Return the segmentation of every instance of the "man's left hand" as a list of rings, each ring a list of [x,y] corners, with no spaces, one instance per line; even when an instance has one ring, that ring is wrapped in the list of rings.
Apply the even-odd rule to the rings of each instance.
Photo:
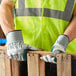
[[[60,35],[53,46],[51,50],[52,54],[56,55],[57,54],[61,53],[62,51],[64,54],[69,43],[69,40],[67,36],[65,35]],[[44,62],[56,63],[56,58],[51,56],[52,55],[45,55],[47,56],[40,57],[40,59],[46,61]]]

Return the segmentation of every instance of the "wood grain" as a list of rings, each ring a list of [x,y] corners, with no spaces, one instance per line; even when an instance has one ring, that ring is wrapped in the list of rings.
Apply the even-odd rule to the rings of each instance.
[[[19,76],[19,62],[15,60],[12,59],[11,61],[12,67],[11,65],[12,72],[12,76]]]
[[[5,68],[4,57],[4,52],[2,51],[0,51],[0,76],[5,76]]]
[[[39,69],[40,68],[39,65],[39,55],[37,54],[27,54],[28,60],[28,76],[40,76]]]
[[[62,58],[62,54],[59,54],[55,57],[57,57],[57,76],[63,76],[63,63]]]
[[[19,76],[19,68],[18,61],[12,60],[10,60],[6,52],[7,51],[1,50],[0,51],[0,76]]]
[[[12,76],[12,74],[11,71],[12,73],[11,68],[11,63],[9,58],[6,53],[5,51],[4,53],[4,57],[5,69],[5,76]]]
[[[40,67],[39,65],[40,69],[40,76],[45,76],[45,62],[41,60],[40,61]]]
[[[50,54],[52,56],[57,57],[50,52],[44,51],[28,51],[28,53],[34,54],[38,54],[42,56]],[[76,59],[76,53],[65,53],[66,54],[73,56],[72,57],[72,59]],[[5,50],[5,52],[7,48],[4,46],[0,46],[0,50]],[[64,54],[64,53],[60,53],[63,54]]]
[[[72,76],[72,70],[71,66],[72,64],[72,60],[71,55],[68,55],[67,60],[67,76]]]
[[[38,54],[42,56],[48,55],[49,54],[54,57],[56,57],[56,55],[54,55],[50,52],[44,51],[28,51],[28,53],[33,54]],[[61,53],[59,54],[64,54],[71,55],[72,59],[75,59],[76,61],[76,53]]]
[[[67,76],[68,72],[67,67],[67,60],[68,62],[67,55],[65,54],[63,54],[63,76]]]

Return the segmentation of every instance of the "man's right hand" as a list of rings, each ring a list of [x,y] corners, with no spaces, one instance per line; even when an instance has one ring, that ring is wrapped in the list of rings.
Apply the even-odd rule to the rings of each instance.
[[[23,41],[22,32],[20,30],[16,30],[16,31],[9,32],[7,36],[7,53],[10,59],[19,60],[17,61],[22,61],[27,60],[27,49],[32,50],[39,50],[37,48],[30,46],[26,44],[25,45]]]

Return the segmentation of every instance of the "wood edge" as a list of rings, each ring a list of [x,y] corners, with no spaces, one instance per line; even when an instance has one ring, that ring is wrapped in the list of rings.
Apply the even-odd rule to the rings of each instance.
[[[36,54],[40,54],[40,56],[44,56],[49,54],[54,57],[56,57],[56,55],[54,55],[50,52],[42,51],[29,51],[26,53]],[[75,59],[76,61],[76,52],[75,54],[71,53],[59,53],[61,54],[65,54],[73,56],[72,57],[72,59]]]
[[[6,46],[0,46],[0,50],[2,50],[6,51],[7,50]]]
[[[39,50],[41,51],[28,51],[28,53],[39,54],[42,56],[50,54],[51,56],[56,57],[55,55],[54,55],[50,52],[43,51]],[[72,59],[76,59],[76,52],[75,54],[73,53],[60,53],[63,54],[67,54],[72,56]],[[6,51],[7,50],[6,46],[0,46],[0,51]]]

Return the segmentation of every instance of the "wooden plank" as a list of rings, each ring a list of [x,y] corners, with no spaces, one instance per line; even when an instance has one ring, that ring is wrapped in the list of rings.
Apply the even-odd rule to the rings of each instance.
[[[2,76],[1,73],[1,69],[2,67],[1,64],[2,66],[1,61],[1,50],[0,52],[0,76]]]
[[[0,53],[0,76],[19,76],[19,68],[18,61],[12,60],[10,60],[5,51],[1,50]]]
[[[9,58],[6,53],[5,51],[4,56],[5,68],[5,76],[11,76],[11,71],[12,73],[11,68],[11,63]]]
[[[39,55],[37,54],[27,54],[27,56],[28,62],[27,60],[28,64],[28,76],[40,76],[39,71],[39,67],[40,69],[39,64]]]
[[[50,54],[50,55],[55,57],[56,56],[51,53],[52,52],[41,51],[28,51],[28,53],[33,54],[39,54],[41,56],[47,55]]]
[[[63,65],[64,69],[63,67],[64,72],[63,70],[63,76],[71,76],[71,55],[63,54]]]
[[[57,57],[50,52],[44,51],[28,51],[28,53],[34,54],[38,54],[42,56],[50,54],[51,56],[55,57]],[[63,54],[67,54],[72,56],[73,57],[71,58],[76,60],[76,53],[60,53]]]
[[[37,51],[29,51],[28,54],[28,69],[29,75],[27,76],[45,76],[45,62],[44,62],[41,60],[40,59],[39,55],[40,56],[42,56],[50,54],[52,56],[56,57],[56,56],[49,52]],[[73,59],[76,59],[76,54],[72,54],[66,53],[67,54],[61,53],[63,54],[59,54],[59,57],[57,54],[57,75],[60,76],[71,76],[71,61],[70,59],[72,58],[68,57],[66,56],[70,56],[68,55],[72,56]],[[20,76],[19,75],[19,66],[17,61],[11,60],[11,62],[12,64],[11,65],[10,62],[8,59],[8,63],[6,63],[6,60],[5,63],[8,64],[4,66],[5,65],[1,63],[4,63],[4,60],[3,61],[4,57],[3,55],[1,56],[0,54],[0,76],[1,76],[5,75],[7,72],[7,71],[4,70],[2,71],[2,67],[3,69],[7,68],[7,66],[8,65],[10,65],[11,66],[12,65],[12,72],[11,69],[10,71],[10,66],[9,69],[8,73],[9,72],[11,71],[11,73],[9,74],[10,75],[6,74],[9,76],[11,76],[11,74],[12,73],[12,76]],[[1,47],[0,50],[1,48],[1,53],[3,49],[6,50],[6,47]],[[70,73],[68,72],[69,70],[70,72]],[[61,55],[64,54],[63,56]],[[3,72],[3,71],[4,71],[4,75]],[[33,70],[34,69],[36,70]]]
[[[12,67],[11,66],[12,70],[12,76],[19,76],[19,66],[18,61],[12,59],[11,61]]]
[[[45,76],[45,62],[42,60],[40,60],[40,76]]]
[[[6,51],[7,47],[6,49],[6,46],[0,46],[0,51]]]
[[[10,61],[4,50],[0,50],[0,76],[11,76],[11,70]]]
[[[63,67],[62,58],[62,54],[59,54],[55,57],[57,57],[57,76],[63,76]]]
[[[71,55],[68,55],[67,60],[67,76],[71,76],[72,75],[71,71],[72,73],[71,68],[72,70],[71,65],[72,60],[71,59]]]
[[[28,53],[35,54],[40,54],[42,56],[50,54],[52,56],[57,57],[50,52],[44,51],[39,50],[41,51],[28,51]],[[64,53],[70,55],[72,56],[72,59],[76,59],[76,53]],[[7,48],[6,47],[6,46],[0,46],[0,50],[5,50],[5,52]],[[63,54],[63,53],[62,52],[62,54]]]
[[[2,47],[0,46],[0,48],[1,50],[0,51],[1,51],[1,56],[0,56],[1,58],[0,59],[1,62],[0,64],[1,73],[0,76],[4,76],[2,74],[6,74],[6,76],[19,76],[19,64],[18,64],[18,61],[15,61],[15,60],[9,60],[8,56],[6,55],[6,47]],[[4,69],[5,68],[6,71],[4,73],[2,72],[2,67]],[[4,57],[4,60],[3,60],[3,57]],[[2,53],[4,53],[2,54]],[[5,62],[3,63],[3,62]],[[4,55],[5,54],[5,55]],[[5,63],[5,64],[4,64]],[[7,69],[7,70],[6,69]]]
[[[4,58],[4,51],[0,51],[0,76],[5,76],[5,69],[6,71],[5,67]]]
[[[67,76],[68,71],[67,68],[67,55],[65,54],[63,54],[63,76]]]

